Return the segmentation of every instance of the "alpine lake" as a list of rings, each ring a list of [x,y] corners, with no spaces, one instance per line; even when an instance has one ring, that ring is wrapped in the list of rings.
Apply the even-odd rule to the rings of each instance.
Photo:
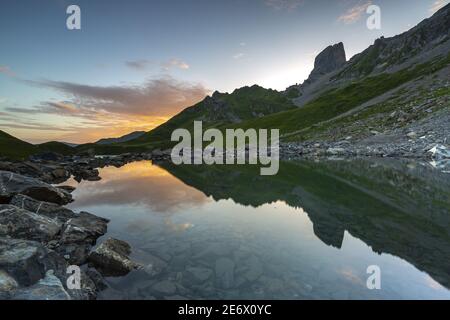
[[[280,163],[280,170],[276,176],[260,176],[258,166],[242,165],[186,165],[176,166],[169,162],[153,163],[149,161],[134,162],[120,168],[110,167],[100,169],[101,181],[67,182],[77,188],[70,209],[89,212],[109,219],[108,232],[98,243],[110,237],[126,241],[132,246],[131,259],[145,266],[122,277],[106,278],[109,288],[99,294],[99,299],[288,299],[450,299],[450,174],[423,162],[368,158],[348,160],[337,159],[285,161]],[[368,285],[374,265],[379,271],[379,289]]]

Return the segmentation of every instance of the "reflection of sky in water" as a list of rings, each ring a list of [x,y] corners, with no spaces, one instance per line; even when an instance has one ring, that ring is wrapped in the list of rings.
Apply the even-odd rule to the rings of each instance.
[[[217,260],[222,256],[234,261],[234,287],[222,289],[214,279],[200,287],[184,282],[184,296],[206,298],[255,298],[306,299],[310,298],[367,299],[392,298],[405,299],[450,298],[450,292],[426,274],[400,258],[391,255],[374,253],[365,243],[346,232],[341,249],[325,245],[313,232],[313,225],[303,210],[290,207],[283,202],[266,204],[257,208],[243,206],[230,199],[216,202],[199,191],[186,185],[162,169],[145,162],[127,164],[120,169],[106,168],[101,170],[102,181],[96,182],[81,182],[74,194],[76,200],[71,207],[77,210],[85,210],[111,219],[107,235],[128,241],[132,245],[134,258],[146,264],[146,254],[150,253],[168,262],[168,271],[155,279],[141,275],[132,275],[119,279],[110,279],[113,287],[121,290],[120,297],[143,298],[154,295],[151,289],[153,282],[170,279],[177,282],[187,266],[207,268],[214,271]],[[366,288],[366,270],[369,265],[379,265],[382,272],[382,291],[371,291]],[[258,279],[245,280],[246,275],[258,269]],[[250,261],[257,261],[258,267]]]

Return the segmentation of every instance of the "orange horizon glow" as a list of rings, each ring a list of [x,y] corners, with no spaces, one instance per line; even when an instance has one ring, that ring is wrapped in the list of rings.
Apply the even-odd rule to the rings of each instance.
[[[21,140],[34,144],[39,144],[51,141],[57,141],[78,144],[93,143],[104,138],[117,138],[136,131],[149,131],[168,121],[172,117],[152,117],[142,116],[137,119],[129,120],[112,121],[111,125],[98,127],[87,127],[72,131],[45,130],[31,129],[0,129]]]

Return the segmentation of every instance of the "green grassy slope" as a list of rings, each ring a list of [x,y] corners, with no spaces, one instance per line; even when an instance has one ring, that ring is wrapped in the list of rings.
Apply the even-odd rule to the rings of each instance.
[[[223,104],[220,108],[226,110],[226,113],[243,121],[249,120],[259,116],[266,115],[288,110],[292,110],[296,108],[290,99],[281,93],[274,90],[267,89],[257,86],[239,88],[230,94],[215,93],[214,96],[216,100]],[[172,118],[167,122],[139,138],[122,144],[116,144],[115,148],[144,148],[148,147],[157,148],[164,148],[171,145],[170,140],[171,133],[176,129],[180,128],[193,129],[193,122],[196,120],[202,120],[205,128],[212,127],[223,128],[232,125],[229,121],[214,114],[216,110],[211,107],[211,100],[207,98],[195,105],[186,109]]]
[[[369,77],[357,82],[351,84],[343,88],[331,90],[326,92],[316,99],[308,103],[301,108],[278,113],[261,118],[247,121],[239,125],[241,128],[276,128],[280,129],[282,134],[286,134],[310,127],[327,120],[331,119],[352,109],[405,83],[433,73],[450,64],[450,54],[446,58],[442,58],[391,74],[383,74],[373,77]]]
[[[68,155],[74,153],[75,149],[65,144],[58,142],[53,141],[45,143],[38,145],[34,145],[21,140],[10,135],[5,132],[0,130],[0,157],[5,157],[9,159],[19,160],[23,160],[34,154],[46,152],[53,152],[58,153],[64,155]]]
[[[29,143],[25,142],[10,135],[0,130],[0,156],[15,159],[24,159],[33,153],[37,152],[37,147]]]
[[[208,121],[208,109],[204,105],[204,101],[183,111],[164,124],[141,137],[125,144],[115,146],[123,148],[131,147],[136,148],[166,148],[174,145],[170,141],[170,135],[176,128],[185,128],[192,130],[194,120],[203,120],[205,127],[215,127],[220,129],[233,128],[264,128],[269,129],[273,128],[280,129],[282,135],[313,127],[323,121],[329,120],[351,110],[372,99],[400,86],[405,83],[433,73],[450,64],[450,54],[445,57],[441,57],[432,61],[393,73],[387,73],[365,78],[341,88],[331,90],[324,93],[316,99],[299,108],[293,107],[289,98],[275,91],[264,89],[256,86],[239,89],[231,94],[221,94],[220,99],[226,103],[227,107],[240,117],[244,121],[237,123],[232,123],[224,121]],[[265,116],[255,116],[259,111],[269,113]]]

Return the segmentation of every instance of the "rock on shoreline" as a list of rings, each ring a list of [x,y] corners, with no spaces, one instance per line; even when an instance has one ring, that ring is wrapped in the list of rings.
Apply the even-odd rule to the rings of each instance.
[[[85,212],[76,213],[60,205],[72,202],[72,196],[67,190],[55,187],[37,179],[6,171],[0,171],[0,299],[36,299],[40,300],[53,299],[94,299],[98,290],[93,280],[81,270],[81,290],[71,290],[67,288],[67,279],[72,274],[67,274],[69,265],[76,265],[80,266],[86,263],[89,252],[99,237],[106,233],[108,220]]]

